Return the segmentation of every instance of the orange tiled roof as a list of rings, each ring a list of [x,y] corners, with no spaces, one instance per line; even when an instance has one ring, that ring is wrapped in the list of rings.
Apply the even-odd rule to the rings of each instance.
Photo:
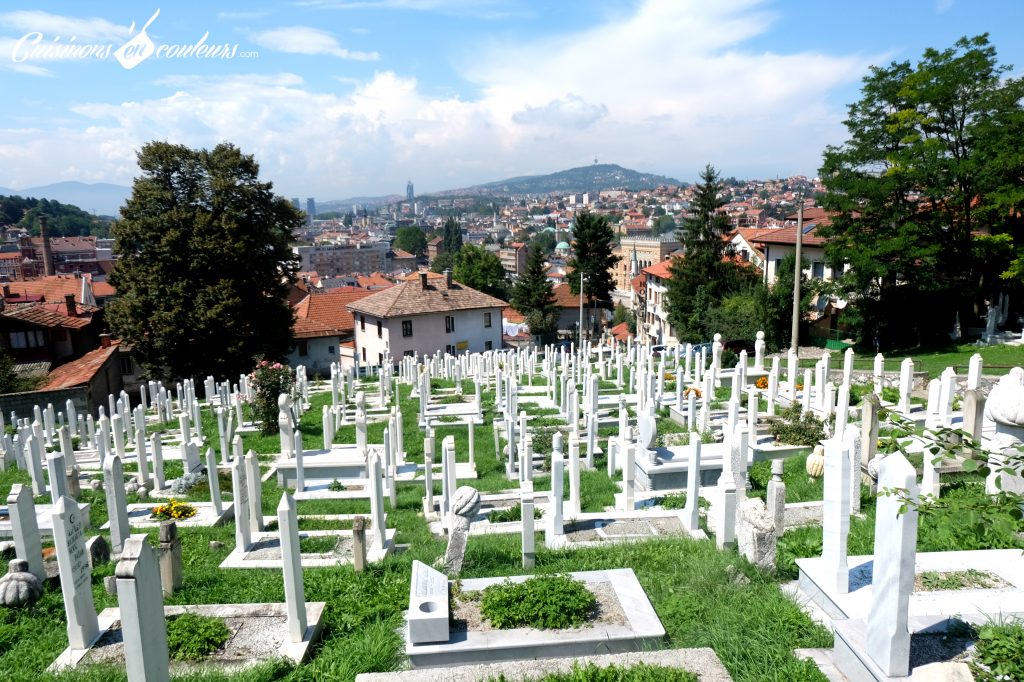
[[[93,350],[76,360],[67,363],[55,369],[49,374],[47,383],[42,390],[65,388],[82,385],[88,383],[104,365],[108,359],[118,348],[119,341],[113,341],[109,347],[101,347]]]
[[[623,322],[610,328],[610,332],[617,341],[624,342],[633,335],[629,330],[628,322]]]
[[[486,308],[502,308],[506,306],[505,302],[454,281],[448,286],[443,276],[438,279],[428,278],[426,289],[421,285],[418,273],[414,273],[414,277],[387,289],[373,293],[365,298],[349,305],[350,310],[380,317],[392,317]]]
[[[296,321],[293,328],[297,338],[311,338],[331,335],[344,336],[352,333],[354,326],[353,315],[346,305],[371,295],[371,291],[363,289],[334,289],[323,293],[313,293],[295,307]]]
[[[395,283],[380,273],[373,273],[367,276],[357,275],[356,279],[359,286],[365,289],[372,290],[377,290],[392,287]]]
[[[505,321],[512,324],[520,324],[525,323],[525,316],[515,309],[510,306],[502,309],[502,316]]]
[[[749,241],[756,244],[796,244],[797,226],[790,226],[763,231]],[[820,246],[825,244],[826,240],[817,234],[817,224],[808,224],[805,217],[805,222],[803,226],[804,233],[802,239],[802,244],[810,246]]]
[[[555,300],[554,302],[556,307],[567,308],[578,308],[580,304],[579,294],[573,295],[569,282],[563,282],[553,286],[553,291]],[[584,299],[584,305],[590,305],[592,302],[591,296]]]
[[[79,304],[78,316],[72,317],[68,316],[64,303],[37,303],[5,309],[0,315],[6,318],[13,319],[49,328],[64,327],[62,328],[78,329],[88,326],[92,321],[92,313],[99,309]]]
[[[642,272],[650,275],[664,279],[670,279],[671,275],[670,271],[671,261],[667,259],[665,260],[643,269]]]
[[[17,293],[43,296],[46,301],[64,301],[66,295],[70,294],[80,301],[82,283],[80,278],[73,275],[54,275],[33,280],[9,282],[9,286],[12,293]],[[93,281],[90,278],[93,294],[99,300],[116,295],[116,290],[109,283]]]

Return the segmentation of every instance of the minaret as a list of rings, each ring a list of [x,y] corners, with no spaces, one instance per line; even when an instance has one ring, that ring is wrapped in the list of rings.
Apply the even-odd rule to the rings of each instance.
[[[634,278],[639,275],[639,267],[635,245],[634,243],[632,252],[631,265],[631,278]]]
[[[54,275],[54,269],[52,259],[48,230],[48,217],[44,214],[39,215],[40,231],[40,236],[42,243],[42,253],[44,272],[45,277]]]

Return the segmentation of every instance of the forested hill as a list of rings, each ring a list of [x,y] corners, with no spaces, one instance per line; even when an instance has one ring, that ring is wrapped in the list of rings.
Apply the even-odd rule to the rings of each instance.
[[[45,213],[49,219],[49,236],[78,236],[93,235],[103,237],[108,236],[113,219],[103,216],[95,216],[73,205],[61,203],[53,200],[11,195],[6,196],[0,195],[0,225],[14,225],[28,230],[33,236],[38,235],[38,216]]]

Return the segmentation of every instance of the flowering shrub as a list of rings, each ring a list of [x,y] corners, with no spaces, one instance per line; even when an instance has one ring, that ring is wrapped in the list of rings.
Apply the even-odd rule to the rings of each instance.
[[[755,387],[763,390],[768,388],[768,378],[765,376],[760,376],[755,382]]]
[[[261,434],[272,434],[278,432],[278,401],[280,393],[290,393],[293,385],[293,373],[290,368],[279,363],[271,363],[265,360],[260,360],[249,377],[254,390],[254,398],[251,406],[254,420],[260,424]]]
[[[152,509],[152,515],[161,520],[182,520],[194,517],[197,512],[195,506],[171,498],[167,503],[157,506]]]
[[[685,390],[683,394],[683,398],[688,398],[692,393],[697,399],[701,398],[702,394],[701,389],[694,387],[690,387]]]

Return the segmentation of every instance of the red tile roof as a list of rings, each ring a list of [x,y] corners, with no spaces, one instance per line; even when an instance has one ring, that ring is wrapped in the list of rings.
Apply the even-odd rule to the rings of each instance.
[[[667,259],[665,260],[643,269],[642,272],[650,275],[664,279],[671,279],[671,274],[669,269],[671,266],[671,260]]]
[[[764,230],[749,241],[753,244],[796,244],[797,226],[791,226],[776,229]],[[817,224],[809,224],[805,222],[803,227],[804,233],[802,239],[802,244],[810,246],[820,246],[825,244],[826,240],[817,234]]]
[[[578,308],[580,304],[580,298],[578,294],[574,295],[568,282],[563,282],[553,286],[553,291],[555,299],[555,306],[563,308]],[[584,305],[590,305],[592,302],[591,296],[584,299]]]
[[[44,327],[53,328],[60,327],[72,329],[79,329],[87,326],[93,321],[92,313],[99,309],[79,304],[77,314],[74,318],[67,315],[66,305],[62,303],[35,303],[5,309],[0,315],[9,319],[13,319]]]
[[[442,275],[439,279],[428,278],[426,289],[422,285],[418,273],[414,273],[402,283],[372,294],[365,298],[349,305],[350,310],[383,318],[485,308],[504,308],[508,303],[453,281],[449,287]]]
[[[118,342],[114,340],[109,347],[101,347],[93,350],[76,360],[67,363],[55,369],[49,374],[47,384],[42,387],[43,390],[49,390],[83,385],[89,383],[96,374],[100,371],[112,354],[118,350]]]
[[[615,339],[620,342],[624,342],[633,335],[629,330],[628,322],[623,322],[610,328],[610,332]]]
[[[520,324],[525,323],[525,316],[510,306],[502,309],[502,318],[507,322],[513,324]]]
[[[80,278],[73,275],[54,275],[34,280],[8,282],[11,293],[34,294],[42,295],[46,301],[64,301],[67,294],[75,295],[76,300],[80,301],[82,283]],[[99,300],[116,295],[116,291],[112,286],[105,282],[92,281],[90,277],[93,294]]]
[[[322,293],[312,293],[295,307],[296,319],[293,328],[296,338],[314,338],[326,336],[345,336],[351,334],[354,328],[354,320],[348,304],[370,296],[374,292],[364,289],[354,289],[342,290],[335,289]]]

